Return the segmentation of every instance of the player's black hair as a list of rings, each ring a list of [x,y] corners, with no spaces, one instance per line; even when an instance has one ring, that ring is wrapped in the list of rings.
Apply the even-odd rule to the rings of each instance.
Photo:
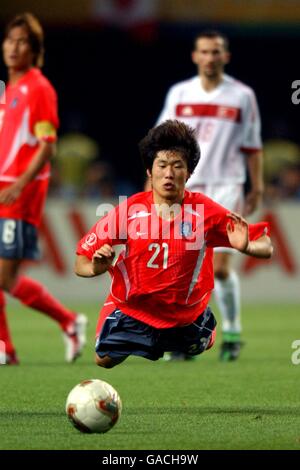
[[[140,154],[146,168],[151,172],[154,160],[156,157],[158,152],[163,150],[167,151],[171,150],[180,152],[186,161],[189,173],[192,174],[200,158],[200,149],[194,134],[194,130],[182,122],[175,120],[168,120],[163,123],[151,129],[145,137],[140,141],[139,146]]]
[[[229,51],[229,41],[227,36],[221,32],[216,30],[211,30],[207,29],[209,30],[204,30],[197,34],[194,39],[193,46],[193,50],[196,50],[197,46],[197,41],[202,38],[207,38],[212,39],[219,38],[223,39],[224,47],[225,51]]]
[[[7,38],[11,30],[16,27],[24,27],[28,33],[31,49],[34,55],[33,61],[33,65],[38,67],[42,67],[43,63],[44,55],[44,35],[42,27],[38,19],[31,13],[25,12],[14,17],[7,25],[5,29],[5,33],[4,37]]]

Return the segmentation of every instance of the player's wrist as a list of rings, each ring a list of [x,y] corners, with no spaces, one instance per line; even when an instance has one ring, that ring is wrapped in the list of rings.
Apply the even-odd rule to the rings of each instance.
[[[18,190],[22,191],[26,185],[26,180],[25,182],[24,178],[20,177],[19,179],[15,181],[15,186]]]
[[[250,256],[253,255],[254,250],[254,246],[253,242],[252,242],[249,240],[246,247],[244,251],[242,251],[242,253]]]
[[[256,195],[260,196],[263,195],[264,191],[264,186],[263,185],[256,187],[252,187],[251,192]]]
[[[109,268],[109,263],[97,262],[93,262],[92,264],[91,271],[93,276],[101,275],[102,274],[106,272]]]

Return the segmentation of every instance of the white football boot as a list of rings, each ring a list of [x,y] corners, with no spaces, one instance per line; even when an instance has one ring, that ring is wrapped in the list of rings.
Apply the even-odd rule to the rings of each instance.
[[[81,354],[84,347],[86,343],[86,330],[88,322],[88,318],[83,314],[78,314],[74,322],[68,327],[68,331],[63,332],[63,337],[65,345],[65,358],[66,362],[70,363],[75,361]]]

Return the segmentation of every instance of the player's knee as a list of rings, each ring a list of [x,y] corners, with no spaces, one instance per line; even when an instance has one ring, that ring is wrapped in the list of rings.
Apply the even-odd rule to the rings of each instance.
[[[2,274],[0,274],[0,289],[9,293],[12,288],[15,281],[14,279],[9,277]]]
[[[220,252],[214,254],[214,274],[216,279],[221,280],[225,280],[229,277],[231,269],[231,255],[227,253]]]
[[[223,266],[216,266],[214,272],[215,278],[219,280],[225,280],[229,277],[230,271],[227,267]]]
[[[95,354],[95,361],[98,366],[101,367],[109,369],[114,367],[116,364],[116,362],[111,358],[109,356],[99,357],[98,354]]]
[[[0,273],[0,289],[2,290],[6,290],[5,287],[5,279]]]

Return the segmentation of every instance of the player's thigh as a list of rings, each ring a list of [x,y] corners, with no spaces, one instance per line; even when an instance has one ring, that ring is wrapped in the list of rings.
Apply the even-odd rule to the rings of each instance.
[[[244,192],[242,184],[223,184],[221,185],[205,185],[204,193],[216,202],[231,211],[242,214],[244,205]],[[234,249],[227,247],[218,247],[214,249],[214,253],[216,256],[214,262],[214,270],[216,278],[220,279],[224,279],[228,277],[230,270],[231,255],[235,253]]]
[[[244,192],[242,184],[220,184],[218,185],[204,185],[203,193],[230,211],[236,212],[242,214],[244,206]]]
[[[216,278],[219,279],[225,279],[227,278],[229,274],[231,269],[232,253],[228,252],[219,252],[214,251],[214,256],[213,260],[214,264],[214,273]]]
[[[191,355],[196,355],[200,354],[213,345],[215,337],[215,330],[217,323],[212,311],[208,306],[192,324],[182,327],[178,327],[161,330],[158,339],[158,348],[165,352],[170,351],[176,351]]]
[[[16,281],[17,276],[19,269],[22,260],[10,259],[0,258],[0,289],[2,289],[6,291],[10,291],[13,287]]]
[[[128,356],[125,355],[117,358],[115,356],[114,358],[107,354],[104,356],[100,356],[97,351],[98,346],[99,348],[100,334],[107,319],[110,315],[114,315],[116,308],[111,296],[109,295],[104,304],[100,312],[96,330],[96,346],[95,361],[98,366],[105,368],[112,368],[117,365],[124,361]]]

